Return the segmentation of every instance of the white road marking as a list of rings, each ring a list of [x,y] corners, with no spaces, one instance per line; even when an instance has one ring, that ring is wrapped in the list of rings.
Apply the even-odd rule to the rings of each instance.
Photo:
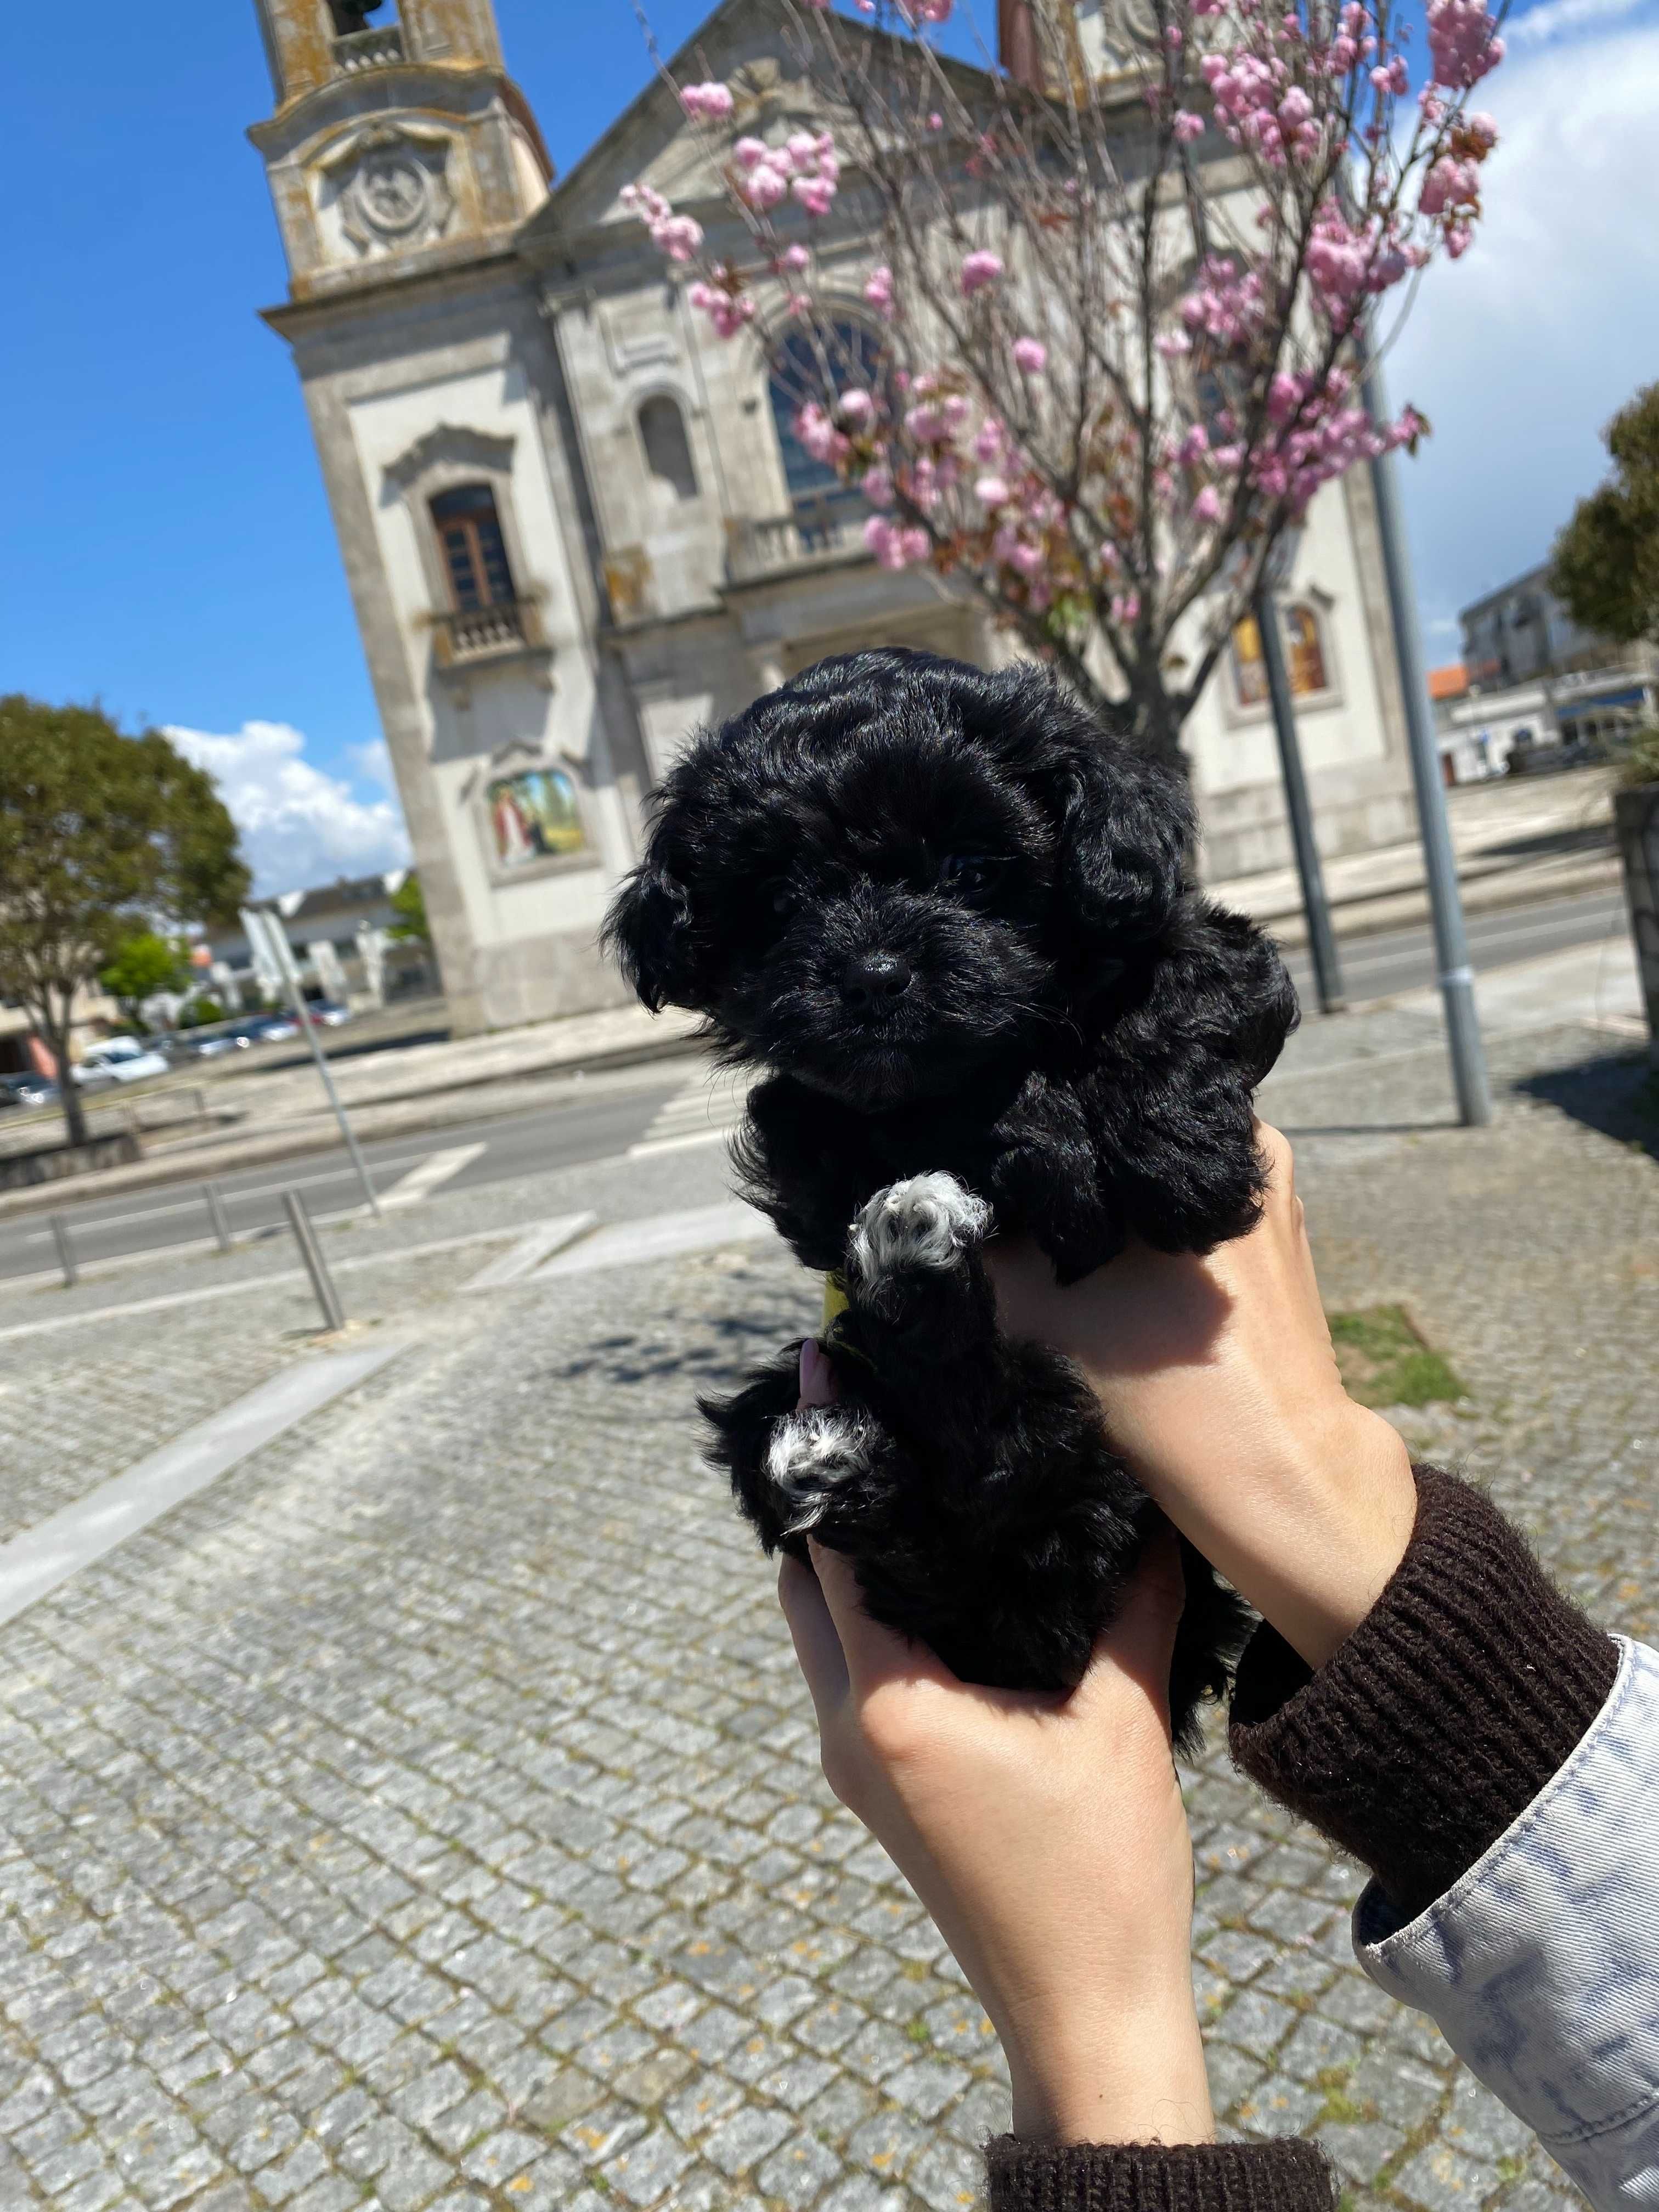
[[[462,1288],[468,1293],[502,1288],[522,1280],[545,1261],[595,1226],[599,1216],[590,1212],[542,1223],[469,1280]]]
[[[45,1334],[89,1322],[101,1322],[255,1292],[306,1280],[304,1271],[298,1267],[273,1272],[235,1282],[164,1294],[118,1305],[99,1306],[0,1329],[0,1342]],[[342,1259],[329,1254],[330,1272],[337,1276],[365,1268],[463,1249],[484,1243],[507,1241],[513,1231],[496,1226],[379,1253],[362,1254]],[[323,1225],[322,1217],[316,1217],[314,1225]]]
[[[399,1208],[420,1203],[485,1152],[487,1145],[483,1141],[434,1152],[389,1190],[379,1194],[382,1208]]]
[[[732,1071],[699,1072],[661,1106],[641,1140],[628,1148],[626,1158],[635,1159],[726,1139],[741,1121],[746,1107],[750,1077]]]
[[[204,1205],[198,1183],[190,1197],[159,1206],[82,1217],[70,1213],[71,1232],[86,1236],[178,1212],[202,1213]],[[309,1176],[285,1177],[271,1183],[222,1191],[227,1208],[277,1195],[290,1188],[310,1188],[343,1180],[356,1181],[356,1170],[349,1164],[338,1170]],[[431,1157],[424,1148],[370,1162],[371,1178],[381,1170],[409,1161],[422,1161]],[[21,1233],[18,1242],[50,1242],[49,1230]]]
[[[658,1259],[736,1243],[773,1239],[776,1233],[769,1219],[756,1209],[735,1200],[719,1205],[667,1213],[615,1224],[595,1232],[570,1250],[537,1269],[528,1279],[535,1283],[650,1259]]]
[[[368,1378],[406,1348],[406,1339],[381,1343],[368,1350],[311,1358],[289,1366],[255,1390],[0,1548],[0,1624],[10,1620],[178,1504],[202,1491],[255,1450]]]

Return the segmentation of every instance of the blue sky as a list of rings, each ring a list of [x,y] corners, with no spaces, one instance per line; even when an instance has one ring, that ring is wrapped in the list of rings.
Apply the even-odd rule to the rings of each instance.
[[[84,0],[72,11],[20,8],[7,23],[8,128],[0,143],[4,205],[33,211],[0,246],[11,331],[0,361],[0,399],[9,427],[7,526],[0,534],[0,688],[101,701],[110,711],[216,736],[213,756],[267,877],[386,864],[399,855],[396,810],[383,785],[377,723],[300,396],[285,349],[254,312],[283,295],[286,278],[258,158],[241,134],[271,103],[252,0],[177,9],[134,0]],[[1600,471],[1596,430],[1633,386],[1659,373],[1659,186],[1654,183],[1650,118],[1659,107],[1659,0],[1535,0],[1483,95],[1511,137],[1492,166],[1487,232],[1462,265],[1431,276],[1390,367],[1395,392],[1425,406],[1438,434],[1410,472],[1410,495],[1431,656],[1449,656],[1456,606],[1541,554],[1567,505]],[[643,84],[648,68],[629,0],[496,0],[505,49],[563,171]],[[703,0],[654,0],[652,14],[668,51],[703,18]]]

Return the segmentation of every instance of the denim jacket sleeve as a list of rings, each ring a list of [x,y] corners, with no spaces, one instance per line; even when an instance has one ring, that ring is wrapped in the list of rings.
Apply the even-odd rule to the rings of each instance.
[[[1469,2069],[1537,2134],[1545,2147],[1601,2212],[1659,2205],[1659,1653],[1620,1638],[1618,1672],[1604,1707],[1571,1757],[1539,1796],[1455,1884],[1414,1918],[1401,1923],[1374,1881],[1361,1896],[1354,1915],[1355,1950],[1367,1973],[1389,1993],[1431,2015]]]

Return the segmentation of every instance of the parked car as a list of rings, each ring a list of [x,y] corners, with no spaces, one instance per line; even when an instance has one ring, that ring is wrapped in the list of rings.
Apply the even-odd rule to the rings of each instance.
[[[23,1108],[44,1106],[56,1103],[58,1097],[58,1085],[52,1079],[33,1072],[0,1077],[0,1109],[11,1107]]]
[[[90,1046],[72,1071],[76,1082],[89,1088],[110,1082],[125,1084],[169,1073],[169,1061],[161,1053],[146,1049],[137,1037],[114,1037]]]
[[[288,1013],[275,1013],[252,1018],[244,1027],[251,1043],[265,1043],[291,1040],[301,1033],[297,1020]]]
[[[352,1019],[351,1008],[338,1002],[321,1000],[307,1003],[307,1012],[313,1023],[329,1027],[340,1025]]]
[[[181,1032],[177,1049],[179,1058],[203,1060],[222,1056],[248,1048],[254,1040],[248,1036],[221,1030],[207,1033]]]

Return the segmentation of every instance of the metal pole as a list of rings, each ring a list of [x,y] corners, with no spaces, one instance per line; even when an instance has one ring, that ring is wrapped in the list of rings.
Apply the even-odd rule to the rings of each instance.
[[[211,1179],[204,1182],[203,1188],[210,1223],[221,1253],[229,1252],[232,1245],[232,1235],[227,1212],[218,1182]]]
[[[1492,1120],[1491,1094],[1474,994],[1474,981],[1437,744],[1424,671],[1408,549],[1400,507],[1395,456],[1390,453],[1370,463],[1405,716],[1435,939],[1437,978],[1444,1008],[1449,1054],[1461,1121],[1466,1126],[1484,1126]],[[1362,387],[1364,403],[1374,423],[1385,424],[1389,415],[1379,370],[1370,365]]]
[[[292,1188],[283,1194],[284,1207],[327,1328],[335,1333],[345,1327],[345,1316],[339,1296],[327,1268],[301,1194]]]
[[[1276,606],[1270,591],[1261,591],[1253,609],[1261,643],[1281,765],[1288,817],[1300,882],[1316,992],[1322,1015],[1344,1011],[1346,1005],[1340,961],[1316,836],[1311,807],[1300,750]]]
[[[73,1287],[78,1280],[78,1269],[74,1257],[70,1231],[65,1217],[61,1212],[53,1212],[49,1218],[66,1287]]]
[[[254,919],[265,924],[268,943],[284,981],[293,1009],[308,1044],[337,1121],[369,1210],[378,1218],[381,1217],[377,1195],[344,1109],[337,1093],[325,1056],[311,1021],[286,936],[279,921],[265,913],[254,909]]]

